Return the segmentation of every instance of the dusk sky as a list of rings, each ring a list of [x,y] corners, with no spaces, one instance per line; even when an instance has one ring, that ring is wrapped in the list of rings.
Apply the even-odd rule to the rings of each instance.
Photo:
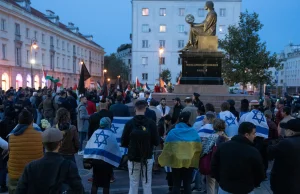
[[[94,41],[102,46],[108,54],[116,51],[117,47],[124,43],[130,43],[129,36],[131,32],[131,0],[56,0],[31,0],[31,6],[45,13],[45,10],[49,9],[55,12],[60,17],[60,21],[66,24],[71,21],[80,28],[80,32],[87,35],[91,33],[94,37]],[[300,29],[299,20],[299,16],[300,0],[242,0],[242,11],[248,10],[250,12],[256,11],[260,15],[259,19],[264,24],[264,28],[260,33],[262,41],[266,41],[268,50],[275,52],[280,52],[287,45],[291,42],[295,44],[300,44],[300,37],[299,33]]]

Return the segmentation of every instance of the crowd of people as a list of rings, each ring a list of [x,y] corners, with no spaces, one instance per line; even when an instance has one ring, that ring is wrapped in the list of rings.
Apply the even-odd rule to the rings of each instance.
[[[128,169],[130,184],[129,194],[137,194],[141,180],[145,194],[151,194],[152,174],[160,171],[164,167],[169,188],[169,193],[182,193],[189,194],[195,191],[206,192],[207,194],[254,193],[254,189],[260,187],[263,181],[268,180],[268,172],[269,162],[273,164],[270,176],[271,190],[276,194],[299,194],[300,187],[297,182],[300,178],[300,169],[297,165],[300,161],[298,154],[300,150],[300,120],[291,116],[292,110],[287,98],[272,103],[269,92],[265,94],[264,102],[242,100],[239,112],[235,107],[235,100],[229,100],[222,103],[218,113],[212,103],[204,104],[200,99],[200,94],[195,93],[190,97],[186,97],[183,104],[180,98],[174,98],[172,107],[167,105],[167,99],[163,98],[158,101],[152,98],[150,92],[143,92],[133,105],[134,111],[126,104],[132,102],[134,92],[117,90],[106,96],[95,90],[87,91],[85,95],[78,95],[70,89],[64,89],[57,92],[48,88],[36,90],[27,88],[16,91],[12,88],[6,92],[0,90],[0,145],[2,153],[0,160],[0,192],[19,193],[59,193],[71,191],[75,193],[85,193],[76,163],[76,154],[83,155],[83,164],[86,169],[93,169],[93,175],[89,180],[92,184],[91,194],[96,194],[100,186],[105,194],[109,193],[111,183],[115,181],[113,169],[122,165]],[[116,138],[113,123],[116,118],[130,118],[125,124],[121,138]],[[120,146],[128,150],[125,154],[120,151]],[[192,189],[192,181],[195,185]],[[8,173],[8,183],[6,177]]]

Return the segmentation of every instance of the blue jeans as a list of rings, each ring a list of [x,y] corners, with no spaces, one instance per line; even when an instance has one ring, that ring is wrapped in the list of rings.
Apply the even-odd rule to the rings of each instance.
[[[79,138],[80,144],[79,151],[82,151],[83,149],[83,145],[84,141],[86,141],[87,136],[87,132],[79,132]]]
[[[218,194],[232,194],[228,192],[227,192],[221,189],[223,188],[219,187]],[[253,191],[248,194],[254,194],[254,191]]]

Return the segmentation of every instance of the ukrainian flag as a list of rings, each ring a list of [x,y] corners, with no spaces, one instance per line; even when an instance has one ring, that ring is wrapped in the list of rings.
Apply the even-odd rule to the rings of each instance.
[[[200,155],[202,151],[202,145],[200,141],[199,135],[195,129],[190,127],[184,123],[178,123],[175,128],[171,130],[165,140],[164,147],[162,153],[159,157],[159,164],[162,166],[167,166],[173,168],[198,168],[199,165]]]

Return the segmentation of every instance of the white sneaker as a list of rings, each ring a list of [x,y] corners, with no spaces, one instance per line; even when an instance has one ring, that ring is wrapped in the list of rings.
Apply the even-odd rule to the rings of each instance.
[[[79,155],[81,156],[84,155],[84,151],[79,151],[78,154]]]

